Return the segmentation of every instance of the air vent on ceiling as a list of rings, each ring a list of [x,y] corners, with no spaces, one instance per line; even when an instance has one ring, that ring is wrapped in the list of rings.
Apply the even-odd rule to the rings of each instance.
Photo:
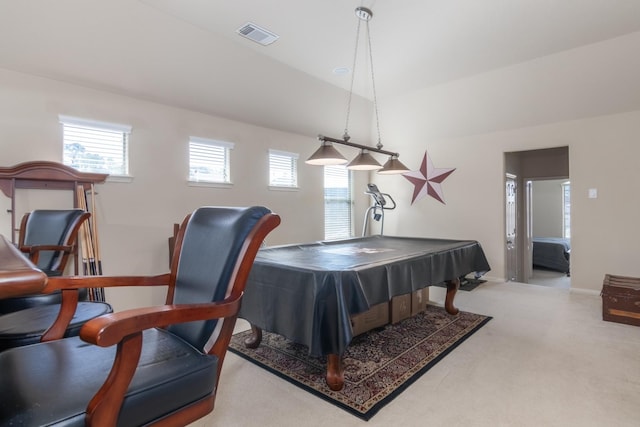
[[[252,23],[250,21],[237,30],[240,35],[251,40],[266,46],[272,43],[277,40],[279,36]]]

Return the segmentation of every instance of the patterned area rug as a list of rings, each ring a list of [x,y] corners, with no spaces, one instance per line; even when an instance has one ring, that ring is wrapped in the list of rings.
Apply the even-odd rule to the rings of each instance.
[[[241,332],[233,336],[230,347],[231,351],[267,370],[367,421],[384,406],[466,339],[489,321],[491,317],[461,311],[457,316],[448,315],[442,307],[429,305],[426,311],[396,324],[373,330],[355,337],[343,357],[345,372],[345,385],[341,391],[331,391],[325,382],[326,359],[308,356],[306,346],[296,344],[278,335],[264,332],[261,345],[255,350],[245,348],[243,342],[251,331]]]

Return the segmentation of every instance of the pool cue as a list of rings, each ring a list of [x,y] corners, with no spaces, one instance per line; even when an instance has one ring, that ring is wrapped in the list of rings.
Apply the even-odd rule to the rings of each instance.
[[[90,218],[82,224],[82,235],[84,236],[83,241],[86,247],[86,253],[85,274],[91,276],[96,275],[94,256],[93,240],[91,233],[90,224],[91,218]],[[78,185],[77,190],[77,194],[79,202],[79,207],[85,211],[88,211],[86,197],[86,193],[82,185]],[[88,291],[90,300],[94,301],[98,300],[95,288],[89,288]]]
[[[97,264],[97,268],[96,275],[103,275],[102,266],[100,254],[100,250],[98,233],[97,222],[97,214],[95,198],[96,195],[94,183],[91,183],[91,211],[93,216],[92,219],[92,224],[94,244],[95,259]],[[105,301],[104,288],[95,288],[99,302],[100,301]]]

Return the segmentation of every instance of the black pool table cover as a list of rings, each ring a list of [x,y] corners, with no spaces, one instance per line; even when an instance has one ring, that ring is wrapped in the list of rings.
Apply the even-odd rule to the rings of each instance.
[[[264,248],[259,251],[249,277],[243,299],[240,316],[261,329],[279,334],[295,342],[308,346],[310,355],[342,354],[353,338],[349,316],[366,311],[373,305],[391,300],[392,297],[409,293],[431,285],[464,276],[472,272],[480,276],[491,269],[478,241],[384,236],[378,236]]]

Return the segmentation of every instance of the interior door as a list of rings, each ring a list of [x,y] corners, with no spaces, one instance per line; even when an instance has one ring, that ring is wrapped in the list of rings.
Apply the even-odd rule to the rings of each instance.
[[[517,249],[517,187],[516,176],[511,174],[506,174],[506,195],[505,199],[506,203],[505,229],[506,259],[506,281],[516,281],[518,276]]]

